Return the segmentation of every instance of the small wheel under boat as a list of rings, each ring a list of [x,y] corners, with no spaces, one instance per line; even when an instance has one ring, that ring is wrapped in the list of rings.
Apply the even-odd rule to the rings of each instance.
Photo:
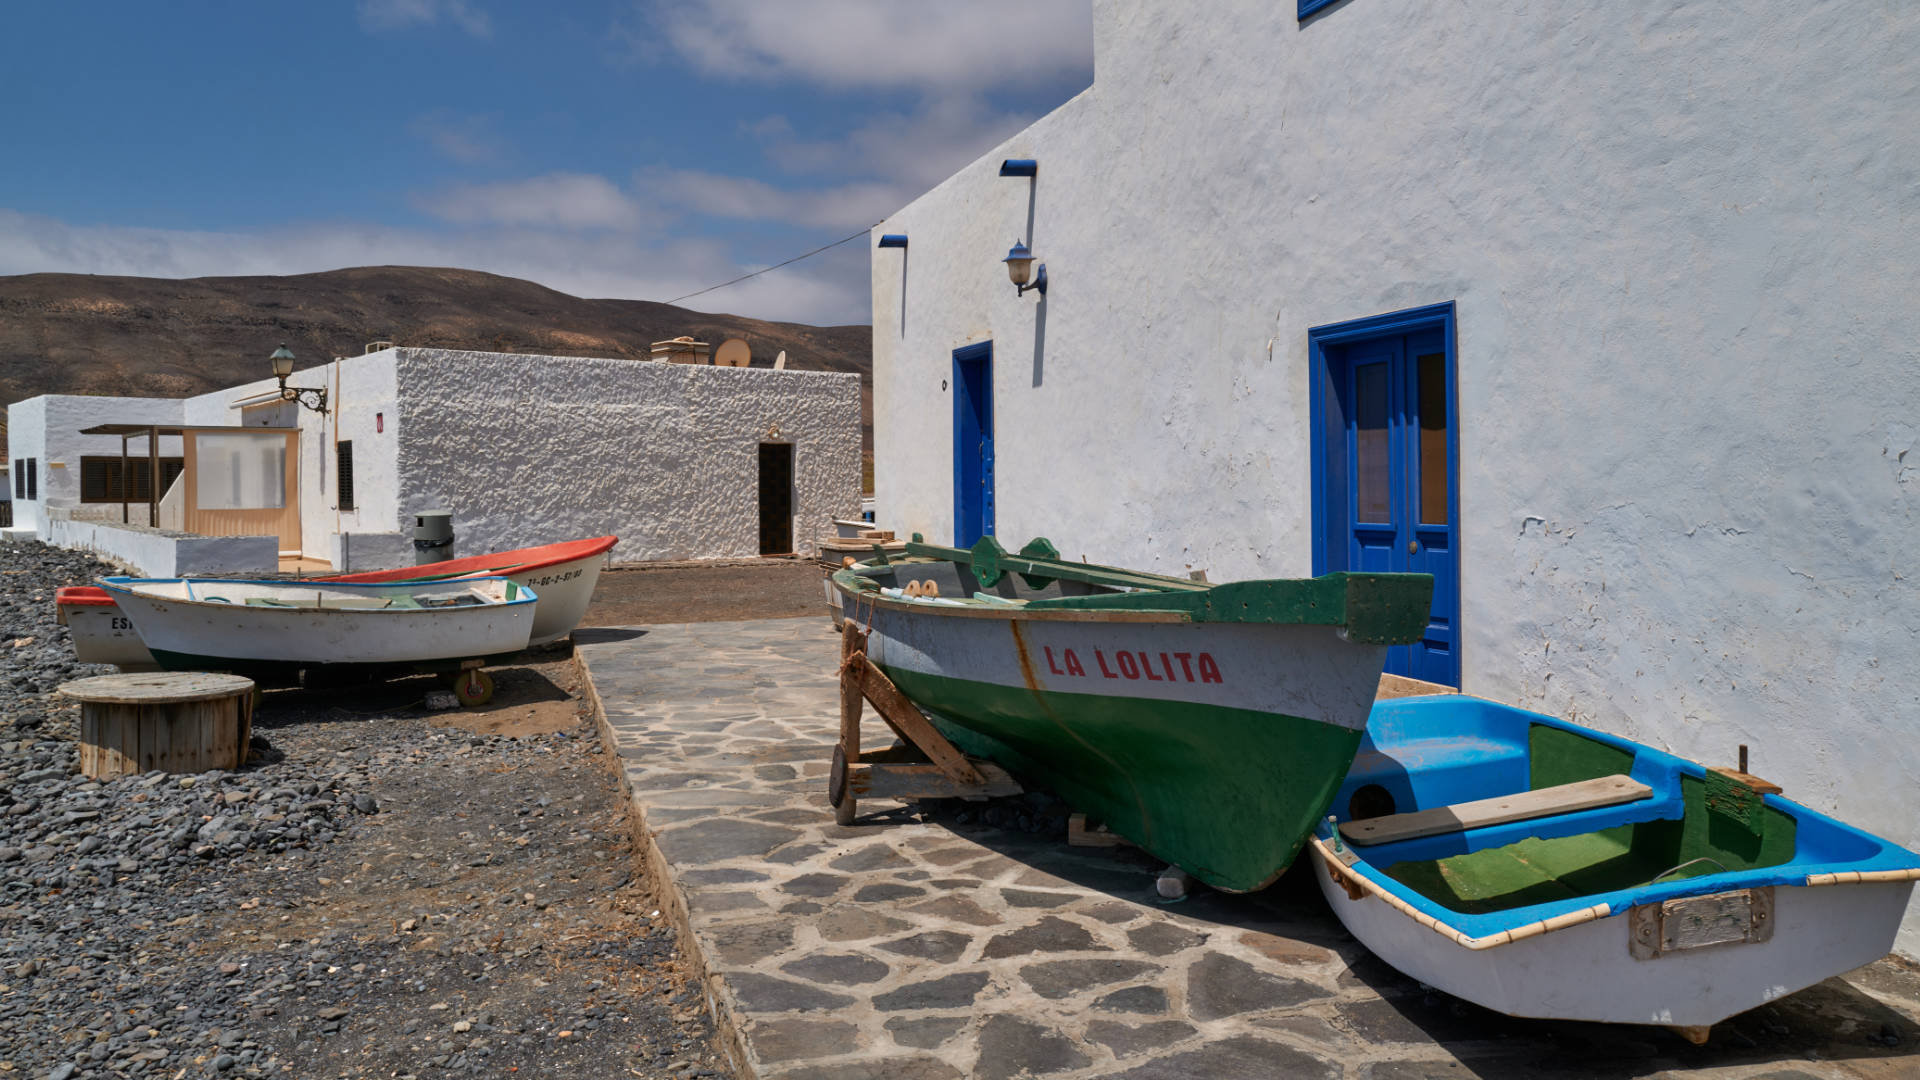
[[[461,705],[467,707],[475,707],[486,704],[494,694],[494,682],[483,669],[475,668],[458,673],[453,680],[453,692]]]
[[[841,807],[846,798],[848,774],[848,764],[843,746],[836,745],[833,751],[828,781],[828,800],[830,805],[837,810]]]

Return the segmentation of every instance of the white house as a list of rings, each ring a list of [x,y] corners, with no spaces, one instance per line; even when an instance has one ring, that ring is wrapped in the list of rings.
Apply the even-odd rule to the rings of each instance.
[[[616,562],[807,552],[838,518],[857,512],[861,493],[860,388],[857,374],[717,367],[624,360],[390,348],[292,373],[288,385],[326,393],[324,413],[281,398],[274,378],[183,400],[44,396],[9,406],[8,450],[26,480],[15,523],[53,541],[87,546],[139,563],[155,542],[145,481],[151,470],[144,432],[130,437],[131,529],[121,528],[120,435],[82,435],[97,427],[162,429],[159,526],[193,535],[255,534],[270,569],[276,553],[353,571],[410,564],[415,514],[450,511],[458,552],[471,554],[611,533],[620,535]],[[216,556],[231,562],[231,543]]]
[[[1920,339],[1915,171],[1920,158],[1920,6],[1878,3],[1859,10],[1787,2],[1620,4],[1094,0],[1095,84],[876,227],[872,283],[878,512],[891,527],[961,544],[994,532],[1010,547],[1044,534],[1067,556],[1221,580],[1379,567],[1434,572],[1436,607],[1426,642],[1396,650],[1388,668],[1558,714],[1718,764],[1750,745],[1753,769],[1805,803],[1920,848]],[[1047,292],[1017,294],[1002,262],[1017,239],[1046,267]],[[1910,913],[1901,948],[1920,953],[1920,917]]]

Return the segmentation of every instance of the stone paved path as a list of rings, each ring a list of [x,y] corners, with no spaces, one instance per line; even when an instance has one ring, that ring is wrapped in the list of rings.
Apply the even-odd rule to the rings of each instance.
[[[590,676],[669,894],[663,899],[707,973],[710,1001],[742,1076],[770,1080],[928,1080],[1038,1076],[1073,1078],[1332,1077],[1397,1080],[1551,1076],[1769,1078],[1920,1077],[1920,971],[1887,960],[1717,1026],[1708,1046],[1694,1047],[1664,1029],[1517,1020],[1483,1011],[1397,975],[1346,936],[1303,871],[1256,896],[1201,893],[1174,905],[1156,902],[1156,863],[1129,849],[1068,848],[1062,839],[923,821],[913,807],[870,801],[855,827],[836,827],[824,796],[824,775],[837,721],[837,640],[825,617],[578,631],[578,656]],[[890,735],[869,710],[867,745],[884,745]]]

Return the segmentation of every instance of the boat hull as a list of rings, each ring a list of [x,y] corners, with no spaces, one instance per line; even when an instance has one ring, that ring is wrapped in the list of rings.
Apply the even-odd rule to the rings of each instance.
[[[537,646],[550,643],[570,634],[585,616],[608,552],[614,545],[614,536],[594,540],[473,557],[452,562],[342,576],[327,580],[348,582],[393,582],[428,577],[439,578],[449,573],[500,577],[534,590],[538,598],[528,645]]]
[[[1313,844],[1316,879],[1337,917],[1356,938],[1399,971],[1489,1009],[1523,1017],[1675,1026],[1698,1038],[1714,1023],[1882,957],[1892,948],[1920,865],[1920,855],[1790,800],[1743,771],[1713,770],[1641,743],[1498,702],[1456,695],[1394,699],[1376,704],[1356,762],[1334,801],[1339,828],[1317,827]]]
[[[81,591],[73,588],[63,588],[56,603],[60,622],[67,626],[77,661],[82,663],[117,665],[123,672],[160,671],[160,666],[125,614],[105,590],[87,589],[87,593],[100,593],[97,598],[89,596],[75,599],[65,594]]]
[[[439,579],[451,573],[502,577],[535,591],[537,598],[529,647],[547,644],[566,636],[579,624],[590,604],[608,550],[614,545],[615,537],[470,557],[445,563],[308,580],[365,583],[388,583],[426,578]],[[84,663],[115,664],[125,671],[160,670],[161,666],[109,592],[95,587],[71,587],[60,590],[56,603],[62,619],[68,626],[77,659]]]
[[[1033,787],[1047,788],[1144,849],[1219,889],[1247,892],[1270,884],[1289,864],[1335,792],[1357,748],[1384,658],[1385,646],[1352,643],[1333,627],[1139,620],[1015,617],[928,606],[884,605],[859,612],[863,625],[870,620],[868,655],[962,751],[998,762]]]
[[[1344,926],[1365,946],[1407,975],[1495,1011],[1521,1017],[1691,1027],[1707,1026],[1885,956],[1891,949],[1912,889],[1912,882],[1883,882],[1815,887],[1775,887],[1773,936],[1765,942],[1732,944],[1639,960],[1630,955],[1627,912],[1488,949],[1471,950],[1411,919],[1375,894],[1352,900],[1322,862],[1314,872],[1322,892]]]
[[[298,607],[283,608],[173,599],[115,588],[113,596],[135,626],[159,667],[171,670],[212,670],[279,678],[300,670],[331,669],[378,673],[408,670],[451,670],[509,659],[525,648],[535,605],[531,602],[493,603],[469,607],[387,610]],[[454,583],[436,585],[347,586],[303,582],[302,592],[375,596],[387,592],[453,592]],[[198,582],[203,594],[244,583]]]

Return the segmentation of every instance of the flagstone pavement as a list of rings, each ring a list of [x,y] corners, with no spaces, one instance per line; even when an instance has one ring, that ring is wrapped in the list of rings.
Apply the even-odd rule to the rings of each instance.
[[[909,1080],[1122,1077],[1132,1080],[1244,1077],[1458,1080],[1515,1076],[1711,1077],[1729,1080],[1920,1077],[1920,970],[1885,960],[1721,1024],[1700,1048],[1661,1028],[1518,1020],[1489,1012],[1399,976],[1346,935],[1301,866],[1264,893],[1236,897],[1202,890],[1179,903],[1160,902],[1153,887],[1160,865],[1130,848],[1068,848],[1063,838],[933,819],[910,804],[865,802],[855,826],[837,827],[825,798],[825,776],[838,722],[838,638],[825,618],[577,630],[577,656],[597,697],[607,743],[617,750],[667,916],[679,927],[739,1076],[756,1080]],[[884,746],[890,736],[869,710],[864,743]]]

